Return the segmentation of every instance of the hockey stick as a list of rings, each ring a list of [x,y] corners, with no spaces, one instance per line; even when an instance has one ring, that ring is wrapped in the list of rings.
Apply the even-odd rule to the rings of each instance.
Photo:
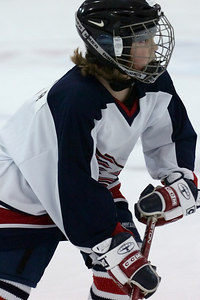
[[[151,246],[154,233],[157,220],[157,217],[155,216],[148,218],[147,224],[144,236],[142,247],[141,251],[143,255],[147,258],[148,258]],[[135,300],[139,300],[140,295],[140,291],[139,287],[136,286],[133,291],[132,298],[130,299]]]

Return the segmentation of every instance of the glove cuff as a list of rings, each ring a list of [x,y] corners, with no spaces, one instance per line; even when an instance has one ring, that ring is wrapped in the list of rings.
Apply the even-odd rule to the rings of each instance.
[[[128,232],[127,234],[123,233],[119,233],[119,234],[112,238],[108,238],[108,239],[100,243],[91,249],[98,255],[99,255],[98,260],[101,264],[106,270],[110,270],[116,266],[127,256],[129,252],[137,251],[139,250],[139,248],[134,238]],[[123,238],[124,240],[121,239]]]
[[[164,198],[166,206],[165,210],[164,217],[166,221],[179,217],[182,215],[184,216],[189,215],[195,212],[196,210],[196,202],[190,186],[185,179],[179,179],[177,175],[177,179],[172,183],[164,188],[159,189],[159,191],[154,192],[162,195],[161,199]]]

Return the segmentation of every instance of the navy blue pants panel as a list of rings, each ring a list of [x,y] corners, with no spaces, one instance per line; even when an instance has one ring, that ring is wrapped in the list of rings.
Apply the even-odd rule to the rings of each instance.
[[[29,234],[29,230],[21,230],[14,231],[11,228],[6,230],[0,229],[0,278],[18,282],[35,288],[37,284],[40,280],[55,251],[60,240],[63,240],[63,237],[59,230],[52,229],[52,230],[35,229],[30,231],[30,237]],[[19,232],[21,231],[21,234],[15,235],[14,241],[12,241],[12,234]],[[34,239],[31,239],[31,236],[34,237]],[[36,238],[38,235],[38,239]]]

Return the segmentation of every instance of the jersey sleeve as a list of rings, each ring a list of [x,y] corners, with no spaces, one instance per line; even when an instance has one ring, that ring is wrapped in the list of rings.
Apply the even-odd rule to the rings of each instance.
[[[116,208],[111,194],[109,190],[98,182],[93,176],[94,168],[98,168],[95,155],[96,147],[96,124],[101,117],[101,109],[96,113],[97,109],[93,106],[94,100],[90,105],[84,103],[84,99],[80,101],[76,101],[76,97],[72,100],[60,95],[55,102],[54,95],[50,94],[49,99],[49,104],[54,121],[56,129],[58,144],[58,184],[62,215],[64,228],[67,236],[72,243],[81,248],[89,248],[111,235],[116,225],[117,221]]]
[[[171,93],[171,99],[166,109],[162,109],[163,102],[158,102],[153,113],[149,123],[142,135],[142,142],[145,159],[148,170],[152,177],[156,179],[161,179],[168,175],[174,171],[179,171],[183,172],[184,176],[189,179],[194,179],[193,171],[194,169],[196,140],[197,136],[192,126],[185,108],[180,98],[176,92],[172,82],[168,74],[167,81],[167,87],[165,93]]]

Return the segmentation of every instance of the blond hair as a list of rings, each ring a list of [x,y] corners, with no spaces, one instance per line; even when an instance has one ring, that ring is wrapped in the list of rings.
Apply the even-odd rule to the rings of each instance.
[[[94,62],[90,62],[87,58],[87,53],[84,57],[81,51],[80,52],[78,47],[74,52],[73,56],[71,58],[72,62],[81,68],[81,72],[83,76],[90,75],[97,77],[102,77],[106,80],[108,81],[119,80],[123,80],[128,78],[128,76],[119,72],[117,69],[102,65]]]

